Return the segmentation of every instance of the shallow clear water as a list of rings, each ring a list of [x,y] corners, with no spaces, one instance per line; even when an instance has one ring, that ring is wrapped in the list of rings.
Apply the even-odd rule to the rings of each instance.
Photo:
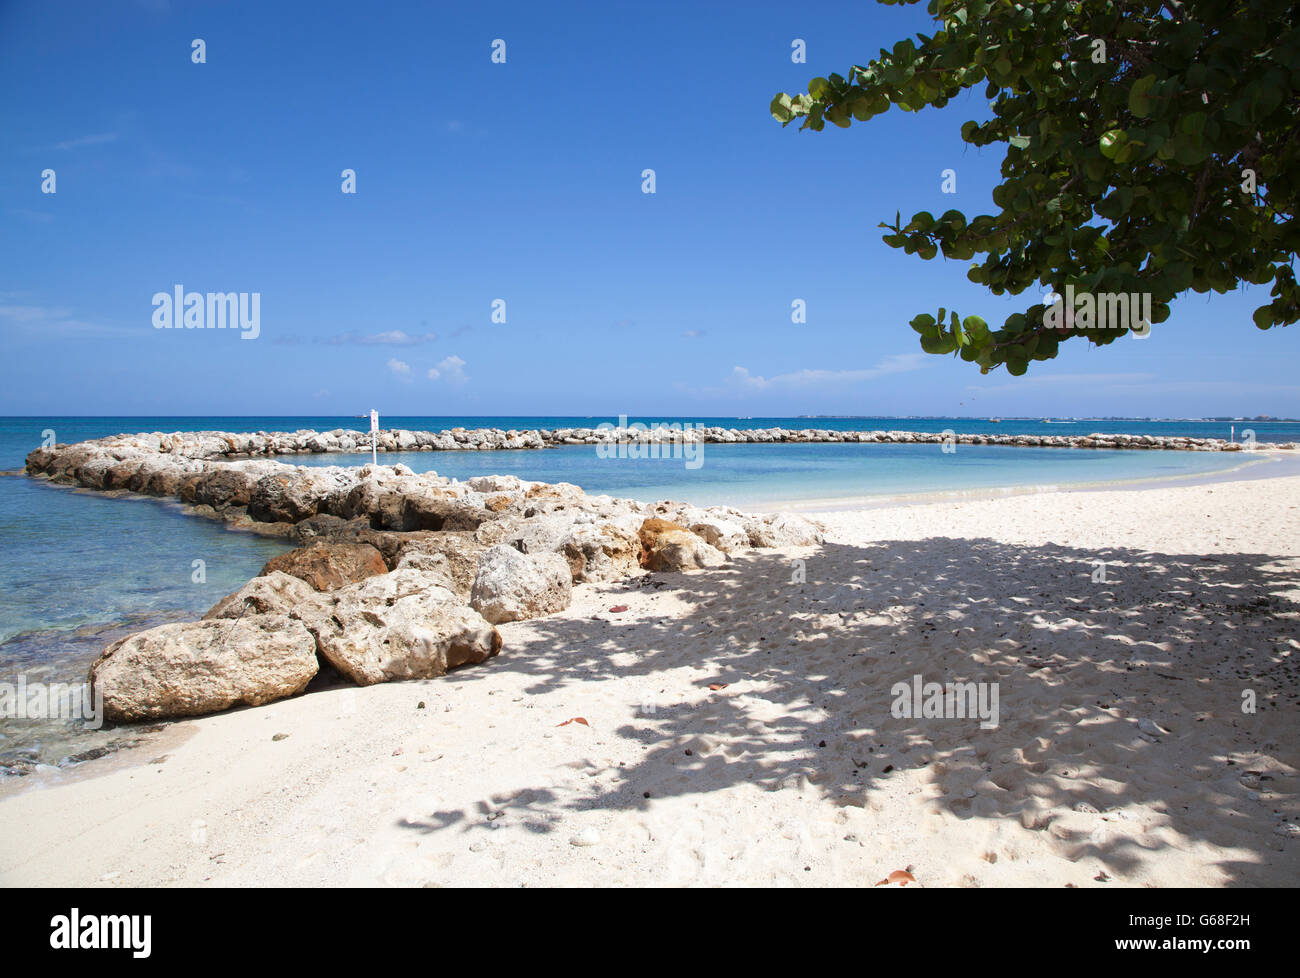
[[[204,610],[258,572],[267,559],[289,547],[284,541],[231,531],[218,522],[184,515],[177,504],[135,497],[111,498],[28,479],[5,477],[0,483],[0,643],[22,633],[45,628],[71,629],[95,622],[112,621],[126,614],[144,615],[173,610]]]
[[[384,453],[381,464],[404,464],[417,472],[433,471],[459,480],[486,473],[515,475],[528,480],[575,482],[589,492],[650,501],[671,498],[702,505],[728,504],[741,508],[836,499],[1167,478],[1219,472],[1241,466],[1246,456],[1226,453],[1082,450],[961,445],[946,454],[939,445],[831,444],[709,444],[691,447],[699,467],[691,467],[683,456],[655,459],[598,457],[594,446],[565,446],[537,451],[473,451]],[[371,462],[369,454],[294,457],[298,465],[362,465]]]

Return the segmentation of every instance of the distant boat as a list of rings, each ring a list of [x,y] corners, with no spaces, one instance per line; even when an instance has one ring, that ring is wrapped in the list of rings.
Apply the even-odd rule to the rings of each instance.
[[[991,418],[989,419],[990,423],[1001,423],[1001,419],[999,418]]]

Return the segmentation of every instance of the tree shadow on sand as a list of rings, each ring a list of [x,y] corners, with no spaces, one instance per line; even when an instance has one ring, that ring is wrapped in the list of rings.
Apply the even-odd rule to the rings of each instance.
[[[1233,883],[1257,882],[1281,860],[1296,862],[1295,843],[1281,834],[1296,820],[1295,791],[1299,571],[1294,560],[1263,555],[1168,555],[1122,549],[1087,551],[1059,546],[1016,546],[985,539],[932,538],[855,547],[829,543],[797,553],[752,552],[713,572],[653,575],[606,587],[611,606],[624,593],[673,597],[688,609],[620,624],[610,615],[530,621],[532,639],[513,643],[487,668],[522,672],[536,694],[615,677],[641,677],[654,702],[630,706],[635,719],[612,732],[638,754],[616,787],[595,788],[575,807],[617,809],[651,806],[640,788],[653,781],[656,796],[714,791],[743,781],[772,790],[798,786],[841,805],[865,805],[893,778],[916,771],[931,782],[930,802],[958,819],[1013,820],[1027,830],[1048,831],[1066,858],[1096,857],[1115,875],[1131,874],[1180,838],[1253,854],[1213,860]],[[1001,723],[982,730],[977,719],[894,718],[892,687],[919,674],[927,682],[997,682]],[[654,677],[691,663],[707,667],[698,684],[682,689],[679,671],[660,689]],[[1105,831],[1142,816],[1156,827],[1143,833]],[[539,788],[518,800],[522,814],[551,797]],[[807,583],[792,583],[792,558],[805,558]],[[1245,690],[1253,690],[1257,712],[1242,712]],[[470,671],[443,681],[470,681]]]

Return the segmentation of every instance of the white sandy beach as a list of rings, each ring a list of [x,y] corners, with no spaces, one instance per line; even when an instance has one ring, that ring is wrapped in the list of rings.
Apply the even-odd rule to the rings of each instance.
[[[0,788],[0,883],[8,885],[761,885],[868,886],[903,868],[922,886],[1292,886],[1300,875],[1297,720],[1300,698],[1300,477],[1173,488],[1062,493],[816,514],[829,530],[823,547],[743,554],[723,569],[576,588],[571,608],[548,618],[502,625],[502,655],[441,679],[358,688],[337,685],[273,704],[174,724],[141,747],[50,775],[11,780]],[[975,719],[894,719],[891,687],[920,673],[926,681],[999,682],[1000,726],[983,730]],[[806,560],[806,583],[791,583],[794,560]],[[1243,690],[1254,690],[1258,712],[1242,712]],[[1106,561],[1106,582],[1094,582],[1095,561]]]

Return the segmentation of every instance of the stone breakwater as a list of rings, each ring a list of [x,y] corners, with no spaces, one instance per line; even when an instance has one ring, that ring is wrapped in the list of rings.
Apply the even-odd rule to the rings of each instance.
[[[29,475],[83,488],[177,498],[197,513],[294,540],[301,546],[270,561],[260,575],[210,609],[201,620],[168,624],[130,635],[110,645],[91,668],[90,683],[102,695],[106,719],[119,722],[201,715],[243,704],[258,705],[299,693],[326,666],[359,685],[440,676],[455,667],[483,662],[503,651],[500,623],[553,614],[569,606],[574,585],[617,580],[649,572],[683,572],[721,567],[748,549],[815,545],[823,540],[819,525],[796,515],[752,515],[726,507],[699,508],[667,500],[652,504],[584,493],[578,486],[524,481],[512,476],[482,476],[462,482],[396,465],[304,467],[249,455],[292,450],[347,450],[348,435],[304,433],[293,435],[234,435],[221,433],[126,435],[33,451],[26,460]]]
[[[454,429],[438,432],[393,429],[377,432],[376,445],[378,452],[396,452],[539,449],[569,445],[662,444],[674,442],[701,444],[824,443],[942,444],[947,441],[957,444],[1096,449],[1246,451],[1244,443],[1210,438],[1121,434],[1051,435],[953,434],[899,431],[840,431],[825,429],[732,429],[700,426],[683,430],[669,427],[629,428],[568,428],[548,430]],[[40,471],[52,455],[78,449],[87,453],[148,452],[195,460],[289,455],[369,452],[371,445],[369,433],[337,429],[326,432],[311,431],[238,433],[218,432],[191,432],[126,434],[34,452],[28,458],[28,471]],[[1273,449],[1296,450],[1296,442],[1268,444]]]

